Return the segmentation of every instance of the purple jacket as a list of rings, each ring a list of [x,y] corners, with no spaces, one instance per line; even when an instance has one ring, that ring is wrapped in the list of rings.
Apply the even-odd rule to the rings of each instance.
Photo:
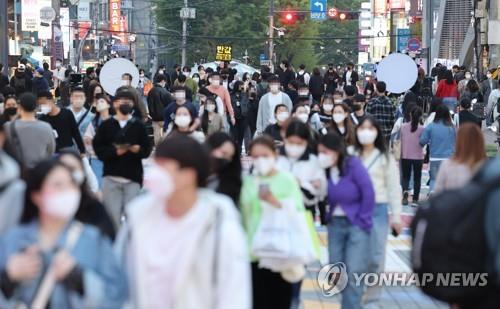
[[[344,173],[337,184],[333,184],[331,178],[328,179],[328,200],[330,207],[327,219],[331,220],[334,209],[336,205],[340,205],[350,222],[355,225],[366,231],[370,230],[372,226],[372,219],[375,206],[375,195],[373,185],[366,169],[358,158],[354,157],[348,157],[345,164]]]

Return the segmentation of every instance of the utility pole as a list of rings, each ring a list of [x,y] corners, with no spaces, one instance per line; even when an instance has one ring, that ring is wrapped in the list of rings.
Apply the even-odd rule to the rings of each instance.
[[[183,16],[182,21],[182,42],[181,61],[181,65],[183,68],[186,64],[186,55],[187,35],[187,16]],[[184,0],[184,9],[187,10],[188,8],[188,0]]]
[[[274,44],[273,40],[274,34],[274,0],[270,0],[269,13],[269,36],[268,40],[269,52],[270,68],[272,73],[273,72],[274,74],[274,64],[273,60],[274,50]]]
[[[8,67],[9,44],[8,39],[8,15],[7,13],[8,1],[2,0],[0,3],[0,63],[2,63],[7,70]]]

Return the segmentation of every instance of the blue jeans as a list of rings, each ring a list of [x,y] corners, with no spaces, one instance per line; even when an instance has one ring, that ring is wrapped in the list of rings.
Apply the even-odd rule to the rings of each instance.
[[[90,164],[93,171],[97,179],[99,188],[102,188],[103,174],[103,162],[96,158],[90,158]]]
[[[342,292],[342,301],[341,308],[346,309],[355,309],[362,308],[362,299],[364,288],[363,282],[357,287],[353,273],[363,274],[369,270],[370,258],[366,253],[369,252],[371,236],[371,233],[363,230],[359,227],[353,224],[345,217],[333,217],[327,227],[328,231],[328,240],[329,260],[331,264],[342,262],[346,265],[349,280],[347,286]]]
[[[456,110],[457,102],[458,102],[457,98],[453,97],[447,97],[443,98],[443,104],[448,107],[449,110],[453,112],[457,111]]]
[[[373,227],[371,233],[371,239],[370,243],[371,247],[371,252],[369,255],[372,260],[369,271],[371,273],[380,273],[384,272],[386,247],[389,230],[389,226],[388,205],[384,203],[376,204],[373,216]],[[365,304],[377,302],[379,300],[382,290],[380,286],[376,285],[367,288],[364,299]]]
[[[443,161],[430,161],[429,172],[430,182],[429,187],[431,194],[434,190],[435,184],[437,176],[440,166]]]

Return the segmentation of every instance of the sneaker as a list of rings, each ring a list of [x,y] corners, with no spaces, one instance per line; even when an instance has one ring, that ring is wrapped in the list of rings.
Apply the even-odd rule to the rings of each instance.
[[[404,206],[408,205],[408,200],[409,194],[406,190],[403,194],[402,205],[404,205]]]
[[[418,207],[419,205],[418,201],[412,201],[411,206],[412,207]]]

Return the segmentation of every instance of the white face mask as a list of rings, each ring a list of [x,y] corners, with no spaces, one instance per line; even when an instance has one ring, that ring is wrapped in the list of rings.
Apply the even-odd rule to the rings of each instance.
[[[470,80],[472,78],[471,74],[465,74],[465,78],[468,80]]]
[[[272,84],[271,86],[270,84],[270,91],[273,93],[277,93],[279,92],[279,88],[280,86],[276,84]]]
[[[127,80],[121,80],[121,85],[124,86],[129,86],[129,81]]]
[[[487,78],[490,79],[492,78],[492,74],[488,73],[490,74],[487,74]]]
[[[161,200],[167,200],[171,195],[173,191],[174,187],[174,183],[169,173],[162,168],[154,164],[151,167],[147,169],[145,174],[144,181],[144,185],[145,189],[149,191],[153,195]]]
[[[109,107],[108,103],[104,100],[100,99],[102,100],[99,100],[96,106],[96,110],[99,112],[101,112],[105,110],[109,109]]]
[[[306,113],[300,113],[299,115],[298,113],[296,117],[303,123],[307,123],[309,118],[309,115]]]
[[[299,96],[308,96],[309,95],[309,91],[305,90],[306,91],[300,91],[298,92]]]
[[[187,115],[179,115],[175,117],[174,122],[177,126],[181,128],[185,128],[188,127],[191,122],[191,116]]]
[[[338,113],[334,113],[332,119],[333,117],[334,122],[338,124],[338,123],[342,123],[345,119],[346,118],[345,114]]]
[[[334,163],[334,162],[333,158],[329,155],[323,153],[319,153],[318,158],[318,162],[321,168],[326,169],[332,167],[332,166]]]
[[[182,100],[184,100],[186,97],[186,95],[184,91],[178,91],[180,92],[175,92],[174,95],[175,99]]]
[[[289,117],[289,113],[287,112],[281,112],[276,115],[276,119],[281,122],[282,122],[286,121]]]
[[[56,68],[60,68],[62,65],[60,62],[56,62]]]
[[[51,112],[52,108],[47,104],[45,104],[40,106],[40,112],[45,115]]]
[[[76,109],[81,109],[84,105],[85,101],[83,100],[74,100],[72,103],[73,107],[78,108]]]
[[[76,170],[72,173],[72,176],[74,180],[78,185],[82,185],[84,183],[85,179],[85,174],[82,172],[84,171]]]
[[[77,211],[80,203],[81,195],[80,191],[76,190],[69,190],[60,193],[46,194],[43,198],[43,208],[44,212],[56,218],[69,220],[69,219],[73,218]]]
[[[308,115],[310,114],[311,110],[310,106],[306,105],[305,108]]]
[[[334,106],[333,104],[327,104],[323,105],[323,110],[327,112],[329,112],[333,110]]]
[[[206,110],[209,112],[214,112],[215,110],[215,105],[213,104],[207,104],[206,106]]]
[[[289,157],[293,159],[297,159],[301,157],[305,152],[307,147],[306,145],[301,145],[285,143],[285,149],[286,153]]]
[[[159,74],[163,75],[164,74],[164,70],[159,70],[158,73]]]
[[[341,99],[335,99],[334,102],[335,104],[339,104],[343,103],[343,100]]]
[[[218,79],[212,79],[210,82],[212,86],[220,86],[220,80]]]
[[[194,81],[197,83],[199,83],[199,79],[200,80],[198,77],[194,77],[193,80]]]
[[[362,145],[366,145],[373,144],[377,137],[377,132],[376,130],[366,129],[359,129],[357,132],[357,136],[359,141]]]
[[[261,176],[266,176],[273,170],[275,163],[276,159],[273,157],[262,157],[255,159],[253,162],[253,166],[256,173]]]

